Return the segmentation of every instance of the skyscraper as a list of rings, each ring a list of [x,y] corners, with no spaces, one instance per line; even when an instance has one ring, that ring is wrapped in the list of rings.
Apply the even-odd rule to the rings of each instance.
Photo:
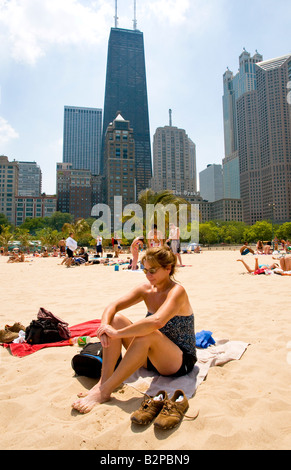
[[[244,94],[237,102],[238,116],[238,150],[240,163],[241,195],[243,206],[244,220],[248,223],[253,223],[261,219],[269,219],[279,223],[291,220],[291,106],[288,102],[288,87],[291,80],[291,54],[256,64],[256,80],[257,86],[255,91]]]
[[[123,207],[136,201],[135,162],[135,144],[133,136],[133,132],[129,121],[125,121],[121,115],[118,115],[107,129],[105,143],[104,164],[105,189],[107,198],[107,202],[112,212],[114,209],[114,196],[122,196],[122,203]]]
[[[64,111],[64,123],[63,146],[63,163],[72,163],[73,169],[90,170],[93,175],[99,174],[100,170],[100,159],[102,131],[102,110],[98,108],[90,108],[65,106]]]
[[[253,57],[244,49],[239,58],[239,72],[235,75],[228,68],[223,77],[223,87],[224,91],[223,98],[224,139],[225,147],[225,157],[223,161],[223,173],[224,179],[225,197],[230,198],[240,198],[239,175],[238,140],[237,117],[237,100],[243,95],[256,89],[256,75],[255,64],[263,60],[263,56],[257,52]]]
[[[184,129],[180,129],[174,126],[170,125],[169,126],[161,127],[156,130],[154,137],[153,152],[154,176],[151,181],[151,187],[154,191],[171,190],[182,196],[186,193],[197,193],[196,176],[196,146],[188,136]]]
[[[105,135],[109,124],[113,122],[119,112],[125,120],[129,121],[134,133],[135,149],[135,167],[137,195],[141,191],[149,187],[149,183],[152,173],[151,152],[149,122],[146,76],[144,46],[143,33],[135,29],[133,30],[121,29],[116,27],[111,29],[108,47],[108,52],[104,111],[101,168],[102,175],[104,170]]]

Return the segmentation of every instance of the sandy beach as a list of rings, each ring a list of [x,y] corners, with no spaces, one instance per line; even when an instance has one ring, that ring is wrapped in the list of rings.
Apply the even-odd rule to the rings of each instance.
[[[250,343],[240,360],[231,361],[221,367],[212,367],[193,397],[189,401],[189,415],[199,408],[199,417],[193,421],[185,419],[177,428],[168,431],[156,430],[152,424],[141,428],[131,424],[130,415],[139,407],[143,396],[127,384],[116,390],[108,403],[96,406],[88,415],[81,415],[71,409],[71,403],[75,400],[77,393],[94,385],[94,380],[75,376],[70,360],[80,350],[75,346],[48,348],[22,358],[12,356],[7,348],[0,347],[0,375],[1,379],[0,402],[1,449],[86,450],[202,450],[227,449],[278,450],[291,448],[291,335],[290,308],[291,277],[249,275],[238,261],[239,251],[218,250],[181,255],[186,267],[179,268],[176,278],[186,288],[194,310],[196,331],[211,330],[214,337]],[[7,264],[7,257],[1,256],[0,261],[1,291],[0,329],[19,321],[26,326],[36,317],[41,306],[65,321],[71,326],[101,317],[104,307],[127,290],[145,280],[143,273],[134,273],[122,270],[115,271],[113,266],[96,265],[67,268],[60,265],[60,258],[30,258],[28,263]],[[144,304],[139,304],[127,311],[132,321],[142,318],[146,313]],[[244,258],[250,265],[254,266],[254,256],[248,255]],[[262,256],[258,260],[271,263],[271,256]]]

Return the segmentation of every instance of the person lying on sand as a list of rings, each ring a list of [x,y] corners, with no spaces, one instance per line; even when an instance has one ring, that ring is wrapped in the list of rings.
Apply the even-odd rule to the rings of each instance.
[[[19,251],[19,253],[14,252],[9,258],[7,262],[7,263],[24,262],[25,262],[25,257],[23,252],[21,251]]]
[[[147,282],[140,285],[106,307],[102,316],[101,325],[97,331],[97,335],[100,339],[103,349],[103,356],[102,371],[100,381],[85,395],[79,393],[79,399],[72,404],[73,408],[81,413],[89,413],[97,403],[103,403],[109,400],[112,392],[139,368],[143,366],[150,370],[158,371],[160,375],[178,377],[189,373],[193,368],[196,361],[196,354],[194,324],[194,315],[185,289],[174,281],[173,277],[176,269],[176,257],[167,246],[148,249],[142,259]],[[145,304],[148,312],[145,318],[133,323],[124,315],[119,312],[143,301]],[[121,353],[122,346],[126,348],[126,353],[116,369],[116,363]]]
[[[242,259],[240,259],[236,260],[242,262],[245,267],[249,273],[256,275],[261,274],[265,274],[265,273],[273,270],[279,267],[280,266],[276,263],[275,263],[270,266],[266,264],[260,265],[259,266],[258,259],[256,256],[255,261],[255,265],[254,269],[251,269],[247,263]]]

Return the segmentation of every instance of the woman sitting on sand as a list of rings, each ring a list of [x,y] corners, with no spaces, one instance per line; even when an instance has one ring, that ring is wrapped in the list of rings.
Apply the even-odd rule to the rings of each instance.
[[[18,252],[20,253],[13,252],[13,253],[9,258],[7,262],[7,263],[24,262],[25,262],[25,257],[23,252],[21,251]]]
[[[156,371],[165,376],[181,376],[190,372],[193,368],[196,361],[195,335],[194,328],[194,315],[185,289],[173,280],[176,266],[176,257],[167,246],[148,249],[142,259],[147,281],[107,307],[102,316],[101,325],[97,332],[103,347],[103,361],[101,379],[86,395],[80,394],[81,398],[73,403],[72,407],[82,413],[90,412],[96,403],[102,403],[109,400],[112,392],[126,379],[142,366]],[[125,316],[118,312],[141,302],[145,302],[148,312],[145,318],[133,323]],[[120,355],[122,346],[127,349],[126,353],[117,368],[115,370],[116,363]]]
[[[259,239],[256,246],[257,254],[264,254],[264,246],[262,241],[260,240]]]

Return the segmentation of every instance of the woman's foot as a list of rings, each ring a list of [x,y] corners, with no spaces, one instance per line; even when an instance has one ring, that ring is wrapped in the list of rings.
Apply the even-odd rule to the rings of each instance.
[[[80,399],[75,401],[72,405],[72,408],[84,414],[88,413],[93,409],[95,405],[99,403],[100,404],[104,403],[110,400],[110,394],[109,396],[105,395],[100,391],[99,387],[93,387],[93,389],[87,393],[83,394],[83,393],[78,394],[79,397],[81,397]]]

